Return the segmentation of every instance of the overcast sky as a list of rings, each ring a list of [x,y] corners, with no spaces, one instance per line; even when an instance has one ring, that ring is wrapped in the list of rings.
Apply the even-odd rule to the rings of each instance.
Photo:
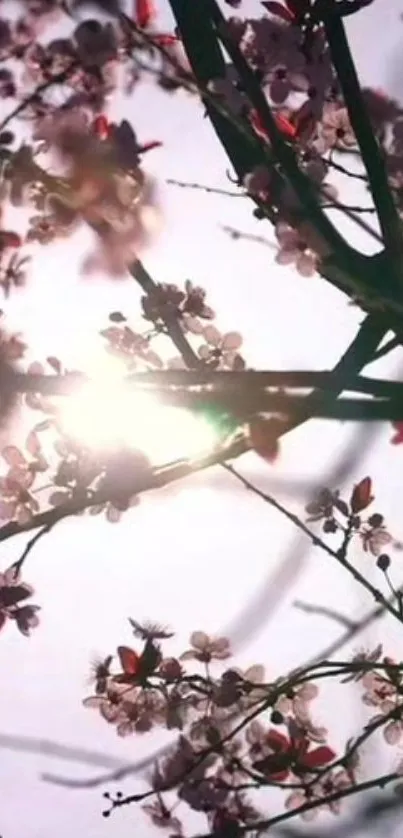
[[[94,712],[82,707],[91,655],[112,653],[118,644],[132,641],[126,617],[147,618],[171,625],[178,634],[168,647],[174,653],[183,649],[191,630],[201,628],[212,633],[228,630],[236,648],[239,666],[262,661],[269,674],[278,675],[316,652],[337,634],[337,627],[299,612],[291,606],[296,598],[340,608],[354,617],[363,613],[373,604],[322,554],[310,549],[280,516],[217,469],[143,499],[140,507],[127,513],[118,527],[90,517],[62,522],[38,545],[27,564],[26,577],[36,588],[35,601],[42,605],[41,626],[28,641],[10,627],[1,636],[0,746],[4,735],[35,737],[95,751],[122,763],[146,754],[167,737],[159,736],[121,740]],[[206,288],[221,330],[236,329],[244,334],[244,354],[250,366],[270,368],[331,368],[354,334],[363,316],[321,278],[305,279],[274,264],[273,250],[262,245],[231,241],[221,228],[224,224],[274,240],[270,227],[253,219],[251,203],[165,185],[167,177],[226,188],[228,163],[201,109],[185,94],[168,97],[150,83],[140,86],[129,102],[118,98],[111,107],[112,118],[129,117],[141,140],[162,139],[164,146],[146,157],[148,169],[159,179],[163,230],[143,262],[155,280],[182,283],[187,277]],[[57,354],[78,366],[86,358],[111,309],[138,316],[138,293],[132,281],[114,283],[99,279],[83,281],[77,269],[91,238],[82,230],[70,240],[36,251],[28,289],[3,305],[12,327],[24,331],[34,358]],[[101,819],[102,791],[69,791],[41,781],[43,771],[79,777],[91,776],[104,769],[5,749],[0,758],[0,834],[5,838],[69,838],[76,831],[86,838],[150,836],[155,832],[133,807],[117,812],[109,822]],[[352,438],[352,427],[317,421],[301,427],[284,441],[281,459],[271,468],[250,454],[238,465],[264,488],[272,488],[288,477],[321,483]],[[363,83],[387,88],[398,97],[403,82],[401,0],[378,0],[351,21],[349,30]],[[371,473],[379,511],[384,513],[396,537],[403,537],[400,501],[403,450],[389,446],[390,430],[378,431],[370,449],[347,483]],[[327,692],[319,705],[323,722],[332,725],[331,745],[342,746],[361,721],[357,692],[347,692],[343,723],[337,720]],[[2,544],[1,568],[19,556],[27,539],[20,537]],[[278,568],[287,562],[294,580],[285,593],[276,584]],[[380,582],[372,561],[357,551],[357,565],[376,582]],[[396,371],[403,362],[397,352],[373,372]],[[165,0],[156,0],[163,28],[171,23]],[[307,491],[300,499],[281,497],[302,514]],[[400,641],[390,625],[388,652],[398,651]],[[366,640],[375,644],[381,630],[376,626]],[[134,781],[127,781],[119,787],[131,791]],[[246,10],[259,8],[247,1]]]

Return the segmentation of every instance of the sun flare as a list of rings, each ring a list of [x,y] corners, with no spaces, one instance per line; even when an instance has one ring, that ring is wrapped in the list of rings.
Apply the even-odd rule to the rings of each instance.
[[[213,450],[218,441],[218,432],[208,420],[194,415],[188,410],[162,405],[155,396],[135,392],[134,388],[111,376],[107,376],[103,382],[96,381],[83,387],[78,393],[68,397],[61,407],[60,420],[65,432],[86,446],[95,450],[108,450],[122,445],[142,451],[155,466],[181,459],[194,460],[204,456]]]

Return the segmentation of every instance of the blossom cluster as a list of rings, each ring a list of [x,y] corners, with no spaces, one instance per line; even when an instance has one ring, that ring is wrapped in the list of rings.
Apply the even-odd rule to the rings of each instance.
[[[260,665],[251,666],[245,672],[234,666],[224,670],[220,676],[214,675],[211,667],[231,657],[230,643],[223,637],[209,637],[204,631],[194,631],[190,638],[190,647],[177,657],[165,657],[161,644],[173,634],[153,624],[141,625],[130,619],[135,635],[143,640],[141,650],[119,645],[117,652],[118,670],[112,671],[113,655],[95,663],[93,670],[95,693],[84,699],[84,707],[96,709],[107,723],[114,726],[118,735],[143,734],[158,726],[180,731],[177,743],[164,757],[156,761],[150,776],[150,786],[156,797],[155,803],[142,806],[156,825],[175,828],[175,834],[182,835],[182,824],[164,801],[164,793],[175,791],[180,801],[196,811],[206,815],[209,826],[218,831],[218,824],[231,819],[239,826],[253,822],[259,814],[255,792],[267,787],[282,788],[287,792],[285,804],[290,810],[313,800],[319,802],[333,790],[350,787],[355,783],[355,774],[350,764],[347,771],[336,758],[336,753],[327,743],[327,730],[313,721],[310,706],[320,691],[312,680],[293,678],[266,682],[264,668]],[[204,674],[188,673],[185,664],[192,660],[204,669]],[[330,808],[336,813],[340,807],[335,803]],[[111,804],[120,805],[117,797]]]

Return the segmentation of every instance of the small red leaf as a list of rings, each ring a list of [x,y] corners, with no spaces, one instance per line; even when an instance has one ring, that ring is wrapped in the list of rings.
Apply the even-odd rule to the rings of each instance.
[[[138,152],[141,154],[145,153],[156,148],[162,147],[163,143],[161,141],[153,140],[155,141],[150,141],[138,147]]]
[[[1,454],[7,464],[12,468],[16,468],[23,467],[27,464],[24,456],[20,450],[16,446],[10,445],[2,448]]]
[[[304,768],[319,768],[326,765],[334,759],[336,755],[332,749],[326,746],[321,746],[305,754],[300,761]]]
[[[281,114],[277,114],[275,117],[275,120],[277,127],[283,135],[293,139],[297,135],[297,130],[296,126],[291,123],[286,117]]]
[[[295,17],[299,16],[305,13],[308,9],[310,0],[285,0],[286,5],[291,14]]]
[[[291,120],[294,127],[295,125],[295,136],[298,137],[304,136],[305,137],[310,137],[316,125],[316,121],[314,116],[311,102],[307,101],[296,111],[292,115]]]
[[[177,35],[166,33],[159,34],[153,35],[153,41],[160,46],[167,47],[171,46],[180,41]]]
[[[403,442],[403,422],[396,421],[398,422],[392,422],[392,426],[396,432],[390,440],[391,444],[395,445],[402,444]]]
[[[270,419],[266,419],[258,417],[249,422],[249,441],[253,450],[267,462],[273,462],[278,458],[279,450],[278,429],[276,424]]]
[[[146,28],[152,21],[155,18],[156,14],[153,2],[153,0],[135,0],[135,4],[134,17],[135,22],[139,28]]]
[[[138,673],[139,667],[139,663],[140,659],[138,654],[130,648],[125,646],[120,646],[116,648],[119,657],[120,663],[125,674],[134,676]]]
[[[372,482],[370,477],[366,477],[354,487],[350,500],[351,511],[356,514],[367,508],[374,499],[371,493],[372,489]]]
[[[258,136],[267,141],[269,141],[269,137],[266,130],[263,125],[261,118],[258,112],[253,109],[250,114],[250,120],[251,124]]]
[[[93,131],[99,139],[103,140],[108,138],[110,136],[111,130],[110,124],[108,120],[105,115],[101,114],[96,117],[93,122],[91,127]]]
[[[18,234],[13,231],[0,230],[0,248],[16,248],[20,247],[22,243],[22,239]]]
[[[295,17],[290,8],[282,5],[274,0],[265,0],[261,3],[266,9],[270,13],[278,17],[287,22],[292,22]]]

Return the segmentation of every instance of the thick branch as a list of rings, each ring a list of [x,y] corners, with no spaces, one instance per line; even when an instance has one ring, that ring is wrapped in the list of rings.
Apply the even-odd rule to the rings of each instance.
[[[206,398],[210,394],[213,400],[222,394],[237,393],[239,397],[247,399],[248,394],[261,393],[270,388],[285,388],[292,390],[316,388],[337,395],[341,390],[362,393],[376,397],[394,399],[403,398],[403,382],[388,380],[382,380],[356,375],[345,383],[345,377],[339,372],[329,371],[247,370],[240,372],[216,370],[210,370],[204,366],[196,370],[168,370],[133,373],[122,379],[128,387],[141,391],[152,392],[163,397],[171,392],[173,401],[177,392],[178,403],[182,397],[192,399],[192,390],[198,393],[203,387]],[[91,385],[91,378],[81,373],[67,373],[63,375],[50,375],[31,373],[16,373],[10,372],[3,380],[0,374],[0,390],[5,386],[12,386],[17,392],[36,393],[48,396],[70,396],[83,385]]]
[[[133,489],[133,493],[141,493],[166,486],[175,481],[191,475],[201,470],[209,467],[240,456],[250,449],[245,438],[236,441],[230,446],[223,450],[217,451],[195,462],[182,462],[166,468],[157,469],[146,477],[142,477],[141,482]],[[93,492],[86,500],[72,500],[63,505],[46,511],[36,515],[29,521],[23,524],[12,521],[0,527],[0,542],[20,533],[30,531],[39,527],[49,528],[59,520],[76,514],[89,507],[108,502],[109,494],[104,491]]]
[[[367,173],[370,187],[377,211],[386,251],[390,264],[390,268],[396,282],[396,294],[402,300],[402,291],[400,266],[402,255],[402,237],[401,222],[388,183],[386,171],[377,141],[374,135],[369,117],[362,98],[359,81],[348,43],[342,19],[338,13],[336,4],[326,1],[325,6],[319,3],[319,9],[324,8],[323,19],[331,56],[341,87],[344,99]]]

